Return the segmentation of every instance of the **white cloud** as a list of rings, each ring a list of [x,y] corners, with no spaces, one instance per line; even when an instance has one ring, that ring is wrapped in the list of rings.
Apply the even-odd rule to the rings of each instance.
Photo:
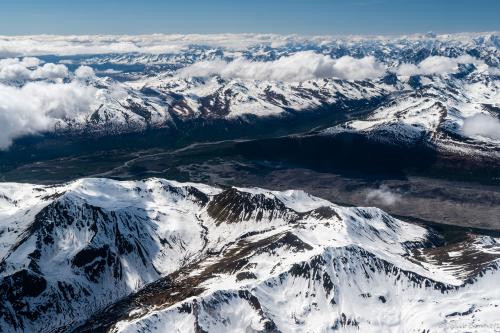
[[[0,149],[7,149],[11,144],[13,139],[25,135],[51,130],[55,123],[59,119],[70,118],[82,112],[88,111],[96,96],[96,89],[89,86],[85,86],[75,82],[67,83],[30,82],[22,87],[14,87],[0,84]]]
[[[353,80],[371,79],[379,77],[385,73],[385,66],[377,62],[375,58],[370,56],[358,59],[349,56],[345,56],[338,59],[334,59],[329,56],[315,53],[311,51],[304,51],[272,61],[262,62],[257,62],[251,61],[241,58],[228,62],[218,60],[214,61],[202,61],[182,69],[177,73],[183,77],[204,77],[218,75],[227,78],[237,78],[253,80],[288,81],[292,81],[297,82],[311,79],[330,78],[334,77],[342,79]]]
[[[36,58],[26,57],[22,59],[14,58],[0,59],[0,80],[26,80],[31,78],[32,73],[30,68],[36,67],[40,64],[40,60]]]
[[[466,136],[473,137],[478,136],[487,137],[493,139],[500,140],[500,120],[489,115],[480,113],[464,119],[462,131]]]
[[[367,192],[366,196],[366,200],[370,202],[377,202],[381,203],[385,205],[392,205],[401,200],[401,196],[398,194],[391,191],[390,190],[387,186],[383,185],[378,188],[379,189],[374,189]]]
[[[12,64],[4,65],[3,67],[0,63],[0,80],[6,80],[10,81],[15,80],[26,80],[30,79],[31,75],[31,71],[18,63],[14,63]]]
[[[139,37],[135,38],[132,36],[51,36],[41,35],[39,36],[26,36],[10,37],[8,36],[0,37],[0,57],[10,57],[32,55],[32,56],[53,54],[58,55],[97,54],[124,53],[134,52],[155,53],[159,53],[178,52],[180,48],[176,45],[164,45],[158,44],[153,40],[146,39],[144,44]]]
[[[47,63],[42,66],[35,69],[32,73],[32,78],[39,79],[53,79],[64,78],[68,76],[68,70],[66,66],[62,64],[59,64]]]
[[[443,75],[458,72],[458,64],[474,64],[479,66],[484,64],[484,62],[468,55],[464,55],[455,58],[440,56],[431,56],[426,58],[417,65],[405,63],[400,65],[395,71],[398,75],[408,76],[415,75],[436,75],[434,74]]]
[[[395,42],[420,41],[429,38],[422,34],[395,36],[307,36],[248,33],[244,34],[190,34],[186,35],[176,34],[126,35],[72,35],[68,36],[54,35],[8,36],[0,36],[0,57],[7,57],[49,55],[103,54],[136,52],[143,53],[180,53],[191,45],[204,45],[216,47],[221,47],[234,50],[242,50],[255,45],[267,45],[273,47],[278,47],[291,43],[304,43],[322,45],[338,42],[346,44],[378,41]],[[489,39],[489,33],[462,33],[460,34],[452,34],[438,35],[434,39],[444,42],[452,40],[461,43],[471,43],[478,38]]]
[[[235,49],[243,49],[253,45],[259,45],[263,44],[277,46],[298,40],[311,42],[311,38],[292,36],[285,36],[270,34],[219,34],[205,35],[199,34],[185,35],[171,34],[173,35],[153,34],[132,36],[122,35],[94,35],[66,36],[46,35],[24,36],[0,36],[0,57],[32,56],[53,54],[54,55],[101,54],[122,53],[128,53],[132,52],[158,54],[163,53],[179,53],[194,44]],[[319,37],[312,38],[318,42],[324,39]]]
[[[20,60],[19,59],[19,63],[23,66],[28,67],[35,67],[39,66],[42,62],[40,59],[33,57],[25,57]]]
[[[91,79],[95,77],[95,73],[93,69],[91,67],[87,66],[79,66],[75,71],[75,76],[79,79],[83,79],[83,80],[87,79]]]
[[[9,58],[0,60],[0,80],[5,81],[20,81],[40,79],[46,79],[53,80],[68,77],[68,71],[67,66],[60,64],[47,63],[40,67],[41,62],[38,58],[26,57],[22,59],[16,58]]]
[[[7,67],[16,64],[26,68],[31,67],[35,67],[40,66],[41,62],[38,58],[30,57],[25,57],[21,59],[19,58],[10,58],[0,59],[0,68],[5,67]]]

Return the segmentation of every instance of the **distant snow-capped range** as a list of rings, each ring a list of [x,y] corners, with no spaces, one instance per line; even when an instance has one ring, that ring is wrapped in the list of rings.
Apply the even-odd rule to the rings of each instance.
[[[249,34],[241,35],[59,36],[0,37],[0,94],[0,98],[9,102],[0,105],[0,149],[7,149],[17,137],[42,133],[109,135],[141,131],[153,128],[176,128],[178,123],[201,119],[246,120],[252,127],[252,117],[290,117],[296,113],[321,109],[349,111],[368,105],[373,109],[366,119],[355,120],[326,132],[345,130],[367,131],[389,125],[406,140],[415,135],[415,130],[437,138],[436,129],[444,129],[463,138],[498,146],[500,124],[498,119],[500,103],[499,91],[500,37],[497,33],[439,35],[431,34],[394,37],[375,36],[327,37],[311,37]]]
[[[500,316],[499,271],[500,246],[495,236],[467,233],[458,238],[437,229],[398,220],[376,208],[343,207],[300,191],[272,191],[256,188],[217,188],[201,184],[181,183],[156,178],[140,181],[121,182],[105,179],[82,179],[66,184],[51,186],[10,183],[0,183],[0,330],[11,332],[248,332],[325,332],[339,330],[345,332],[453,331],[457,327],[480,332],[491,332]]]

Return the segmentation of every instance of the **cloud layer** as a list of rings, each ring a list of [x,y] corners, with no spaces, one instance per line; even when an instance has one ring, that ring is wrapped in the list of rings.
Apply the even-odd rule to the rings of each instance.
[[[500,120],[489,115],[485,114],[477,114],[472,116],[465,119],[462,129],[462,132],[466,135],[470,137],[480,136],[489,138],[497,140],[500,140]]]
[[[174,34],[168,35],[158,34],[150,35],[82,35],[68,36],[46,35],[24,36],[0,36],[0,57],[36,56],[45,55],[61,55],[59,56],[95,54],[129,53],[133,52],[154,54],[171,53],[180,53],[191,45],[202,45],[235,49],[243,49],[255,45],[267,45],[274,47],[293,42],[311,42],[320,43],[326,40],[331,40],[331,37],[310,37],[292,36],[269,34],[218,34],[204,35],[198,34],[184,35]]]
[[[485,63],[469,55],[463,55],[455,58],[440,56],[431,56],[426,58],[417,65],[411,64],[402,64],[394,71],[399,75],[403,75],[407,76],[416,75],[443,75],[457,72],[459,64],[474,64],[478,66],[484,65]]]
[[[174,34],[126,35],[71,35],[67,36],[53,35],[13,36],[0,36],[0,57],[36,56],[45,55],[64,55],[126,53],[132,52],[157,54],[161,53],[178,53],[186,49],[191,45],[203,45],[241,50],[256,45],[265,45],[273,47],[277,47],[287,44],[313,44],[317,46],[339,42],[346,44],[368,41],[389,41],[397,43],[409,41],[417,41],[428,40],[429,37],[421,34],[396,36],[308,36],[246,33],[248,34],[190,34],[186,35]],[[433,41],[444,42],[452,40],[461,43],[471,43],[478,39],[489,40],[489,34],[465,33],[458,34],[446,34],[433,37]]]
[[[34,82],[30,82],[21,87],[8,86],[0,83],[0,149],[7,149],[12,143],[13,139],[24,135],[36,133],[52,129],[55,123],[59,119],[70,118],[75,117],[78,113],[88,111],[96,96],[96,89],[90,86],[86,86],[76,82],[64,83]]]
[[[237,78],[251,80],[278,81],[303,81],[312,79],[333,78],[352,80],[374,79],[383,75],[386,69],[381,63],[377,62],[375,58],[371,56],[358,59],[349,56],[345,56],[338,59],[334,59],[329,56],[315,53],[311,51],[304,51],[272,61],[261,61],[263,62],[252,61],[242,58],[238,58],[230,62],[220,61],[202,61],[182,69],[177,73],[183,77],[207,77],[217,75],[226,78]]]
[[[0,59],[0,81],[21,81],[43,79],[53,80],[67,77],[69,73],[68,69],[65,65],[59,64],[48,63],[41,65],[41,61],[36,58],[26,57],[22,59],[14,58]]]

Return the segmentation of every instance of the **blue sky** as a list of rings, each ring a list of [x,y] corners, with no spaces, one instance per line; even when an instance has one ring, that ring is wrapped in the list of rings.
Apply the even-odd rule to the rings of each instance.
[[[160,33],[217,33],[230,32],[234,33],[249,32],[313,34],[393,34],[434,31],[439,32],[484,31],[500,30],[500,0],[255,0],[251,1],[233,0],[193,0],[175,1],[143,0],[139,1],[121,0],[0,0],[0,35],[33,34],[41,33],[58,34],[91,34],[102,33],[123,34]]]

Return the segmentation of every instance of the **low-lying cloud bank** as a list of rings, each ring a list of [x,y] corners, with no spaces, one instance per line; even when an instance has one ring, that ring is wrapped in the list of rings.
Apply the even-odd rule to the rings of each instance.
[[[429,40],[429,36],[421,34],[394,36],[309,36],[248,33],[246,34],[161,34],[139,35],[72,35],[68,36],[52,35],[12,36],[0,36],[0,57],[36,56],[45,55],[58,55],[62,56],[92,54],[128,53],[132,52],[157,54],[164,53],[177,53],[187,49],[191,45],[202,45],[240,50],[257,45],[264,45],[274,47],[297,43],[312,44],[319,46],[339,42],[347,44],[368,41],[389,41],[396,42]],[[484,41],[488,41],[493,33],[458,33],[456,34],[446,34],[434,36],[432,40],[444,42],[452,40],[461,43],[468,43],[473,42],[479,38]]]
[[[374,189],[367,192],[366,195],[366,201],[369,202],[377,203],[381,203],[388,206],[396,203],[400,201],[402,196],[397,193],[391,191],[387,186],[383,185],[378,188],[379,189]]]
[[[53,80],[67,77],[69,74],[68,68],[64,65],[60,64],[46,63],[42,65],[40,59],[29,57],[22,58],[24,59],[14,58],[0,59],[0,81],[21,81],[43,79]]]
[[[96,89],[91,86],[83,85],[76,81],[68,83],[34,82],[30,82],[21,87],[16,87],[0,84],[0,150],[6,149],[11,145],[13,140],[24,135],[34,134],[52,129],[58,119],[73,118],[81,112],[88,111],[90,107],[95,100],[96,93]]]
[[[457,57],[431,56],[416,64],[403,63],[396,67],[389,68],[384,64],[378,61],[372,56],[357,58],[346,56],[334,59],[329,56],[309,51],[303,51],[271,61],[253,61],[243,58],[237,58],[231,61],[218,60],[197,62],[178,71],[178,75],[182,77],[209,77],[217,75],[229,79],[237,78],[247,80],[280,81],[298,82],[308,80],[327,78],[335,78],[349,80],[356,80],[375,79],[379,78],[389,71],[402,76],[423,75],[446,75],[458,72],[460,64],[473,64],[481,71],[487,70],[492,74],[498,74],[498,69],[489,67],[483,61],[468,55],[464,55]]]
[[[89,82],[97,78],[94,70],[88,66],[79,66],[72,74],[64,64],[44,63],[39,59],[32,57],[0,59],[0,151],[9,148],[13,141],[22,136],[53,130],[56,123],[60,120],[74,119],[80,115],[84,115],[97,104],[98,90]],[[116,91],[112,93],[120,93]]]
[[[465,119],[463,124],[462,131],[466,136],[473,137],[480,136],[489,138],[497,140],[500,140],[500,120],[489,115],[480,113],[472,116]]]
[[[332,37],[309,37],[290,35],[262,34],[191,34],[187,35],[175,34],[166,35],[162,34],[153,34],[149,35],[79,35],[69,36],[47,35],[21,36],[0,36],[0,57],[38,56],[43,55],[56,55],[63,56],[78,55],[136,53],[155,54],[179,53],[187,49],[192,45],[201,45],[241,50],[254,45],[267,45],[274,47],[295,42],[312,42],[319,44],[327,40],[332,40]]]
[[[249,80],[278,81],[303,81],[312,79],[331,78],[336,78],[350,80],[374,79],[380,77],[385,73],[386,69],[384,65],[376,61],[374,57],[370,56],[359,59],[348,56],[345,56],[338,59],[334,59],[329,56],[316,53],[309,51],[304,51],[272,61],[252,61],[242,58],[238,58],[232,61],[228,62],[220,60],[212,61],[202,61],[182,69],[177,73],[182,77],[207,77],[217,75],[226,78],[237,78]]]
[[[459,64],[473,64],[477,66],[484,66],[487,68],[483,61],[477,59],[469,55],[461,55],[463,56],[455,57],[433,56],[428,57],[416,65],[412,64],[403,64],[394,70],[399,75],[409,76],[414,75],[443,75],[457,72],[459,68]]]

